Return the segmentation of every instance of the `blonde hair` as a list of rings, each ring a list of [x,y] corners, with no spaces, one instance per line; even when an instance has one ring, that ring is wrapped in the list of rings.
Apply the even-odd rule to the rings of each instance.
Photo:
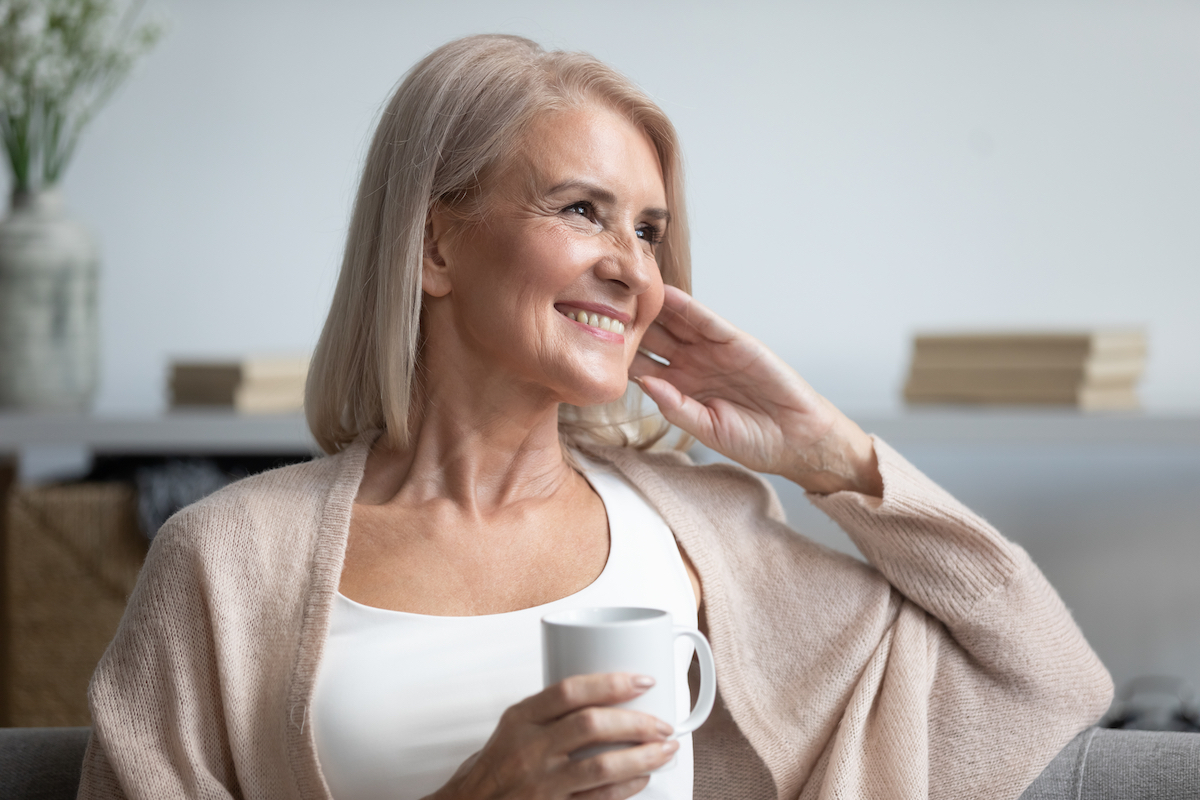
[[[411,414],[419,385],[422,292],[421,274],[425,225],[434,203],[456,208],[475,202],[484,176],[504,165],[532,121],[547,112],[598,103],[621,113],[649,137],[660,159],[671,222],[656,255],[664,282],[690,291],[690,257],[679,148],[675,129],[660,108],[624,76],[588,54],[544,50],[532,41],[515,36],[485,35],[454,40],[430,53],[408,73],[385,108],[369,148],[350,223],[342,265],[331,307],[310,366],[305,399],[306,418],[317,443],[328,453],[339,451],[365,430],[384,429],[392,447],[405,450],[411,440]],[[603,407],[560,407],[560,432],[568,445],[590,442],[647,447],[666,433],[665,421],[641,413],[641,393],[632,385],[623,399]]]

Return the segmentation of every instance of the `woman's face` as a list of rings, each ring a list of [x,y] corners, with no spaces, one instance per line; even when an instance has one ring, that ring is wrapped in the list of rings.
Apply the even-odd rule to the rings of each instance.
[[[428,341],[438,359],[482,386],[496,386],[490,381],[515,381],[525,391],[539,392],[556,401],[588,406],[617,399],[625,392],[628,369],[643,335],[661,309],[664,288],[654,254],[668,222],[664,183],[657,153],[646,135],[620,115],[600,106],[546,114],[530,128],[511,166],[485,187],[483,221],[457,224],[436,210],[431,216],[424,271]]]

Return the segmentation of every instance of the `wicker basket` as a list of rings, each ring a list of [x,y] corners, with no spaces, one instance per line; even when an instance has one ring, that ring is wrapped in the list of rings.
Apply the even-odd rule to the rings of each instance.
[[[148,547],[136,523],[136,497],[132,485],[121,483],[86,483],[34,488],[13,487],[8,496],[4,561],[6,657],[4,673],[8,725],[30,727],[91,725],[86,696],[87,685],[97,663],[114,634]]]

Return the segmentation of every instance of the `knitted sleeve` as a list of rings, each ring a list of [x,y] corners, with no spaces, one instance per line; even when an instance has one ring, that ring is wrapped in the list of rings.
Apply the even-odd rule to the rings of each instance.
[[[334,591],[341,560],[313,557],[319,531],[328,531],[335,556],[348,522],[362,452],[354,462],[327,459],[263,473],[225,488],[170,518],[156,537],[115,637],[98,666],[88,691],[93,725],[80,798],[270,797],[324,796],[324,789],[313,753],[306,701],[323,639],[324,623],[311,612],[314,582],[320,581],[326,600]]]
[[[324,640],[329,606],[335,593],[354,499],[371,439],[365,436],[339,455],[249,476],[172,516],[155,538],[114,639],[99,664],[88,691],[93,723],[79,798],[132,798],[329,797],[317,761],[308,706]]]
[[[212,610],[204,588],[204,576],[188,535],[186,512],[168,522],[155,539],[117,633],[101,661],[88,689],[94,729],[85,756],[79,799],[192,797],[221,798],[238,796],[236,777],[224,730],[214,642],[209,622]]]
[[[1064,744],[1104,713],[1112,697],[1112,681],[1058,596],[1025,552],[951,497],[879,439],[874,440],[884,482],[883,499],[848,493],[810,497],[811,501],[839,523],[867,559],[907,600],[890,628],[888,654],[894,662],[882,670],[876,694],[877,712],[888,706],[886,679],[901,669],[914,669],[927,678],[928,797],[1017,797]]]

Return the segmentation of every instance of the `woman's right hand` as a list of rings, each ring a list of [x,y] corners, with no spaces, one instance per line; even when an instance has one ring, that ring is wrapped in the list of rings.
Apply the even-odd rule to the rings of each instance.
[[[649,783],[648,773],[667,763],[678,749],[678,741],[668,740],[672,727],[643,712],[609,707],[635,698],[654,685],[652,679],[621,673],[573,676],[506,709],[488,743],[461,766],[447,784],[427,800],[488,800],[536,798],[540,800],[621,800],[639,792]],[[570,760],[570,753],[593,745],[622,742],[643,742],[635,746],[605,752],[580,760]]]

